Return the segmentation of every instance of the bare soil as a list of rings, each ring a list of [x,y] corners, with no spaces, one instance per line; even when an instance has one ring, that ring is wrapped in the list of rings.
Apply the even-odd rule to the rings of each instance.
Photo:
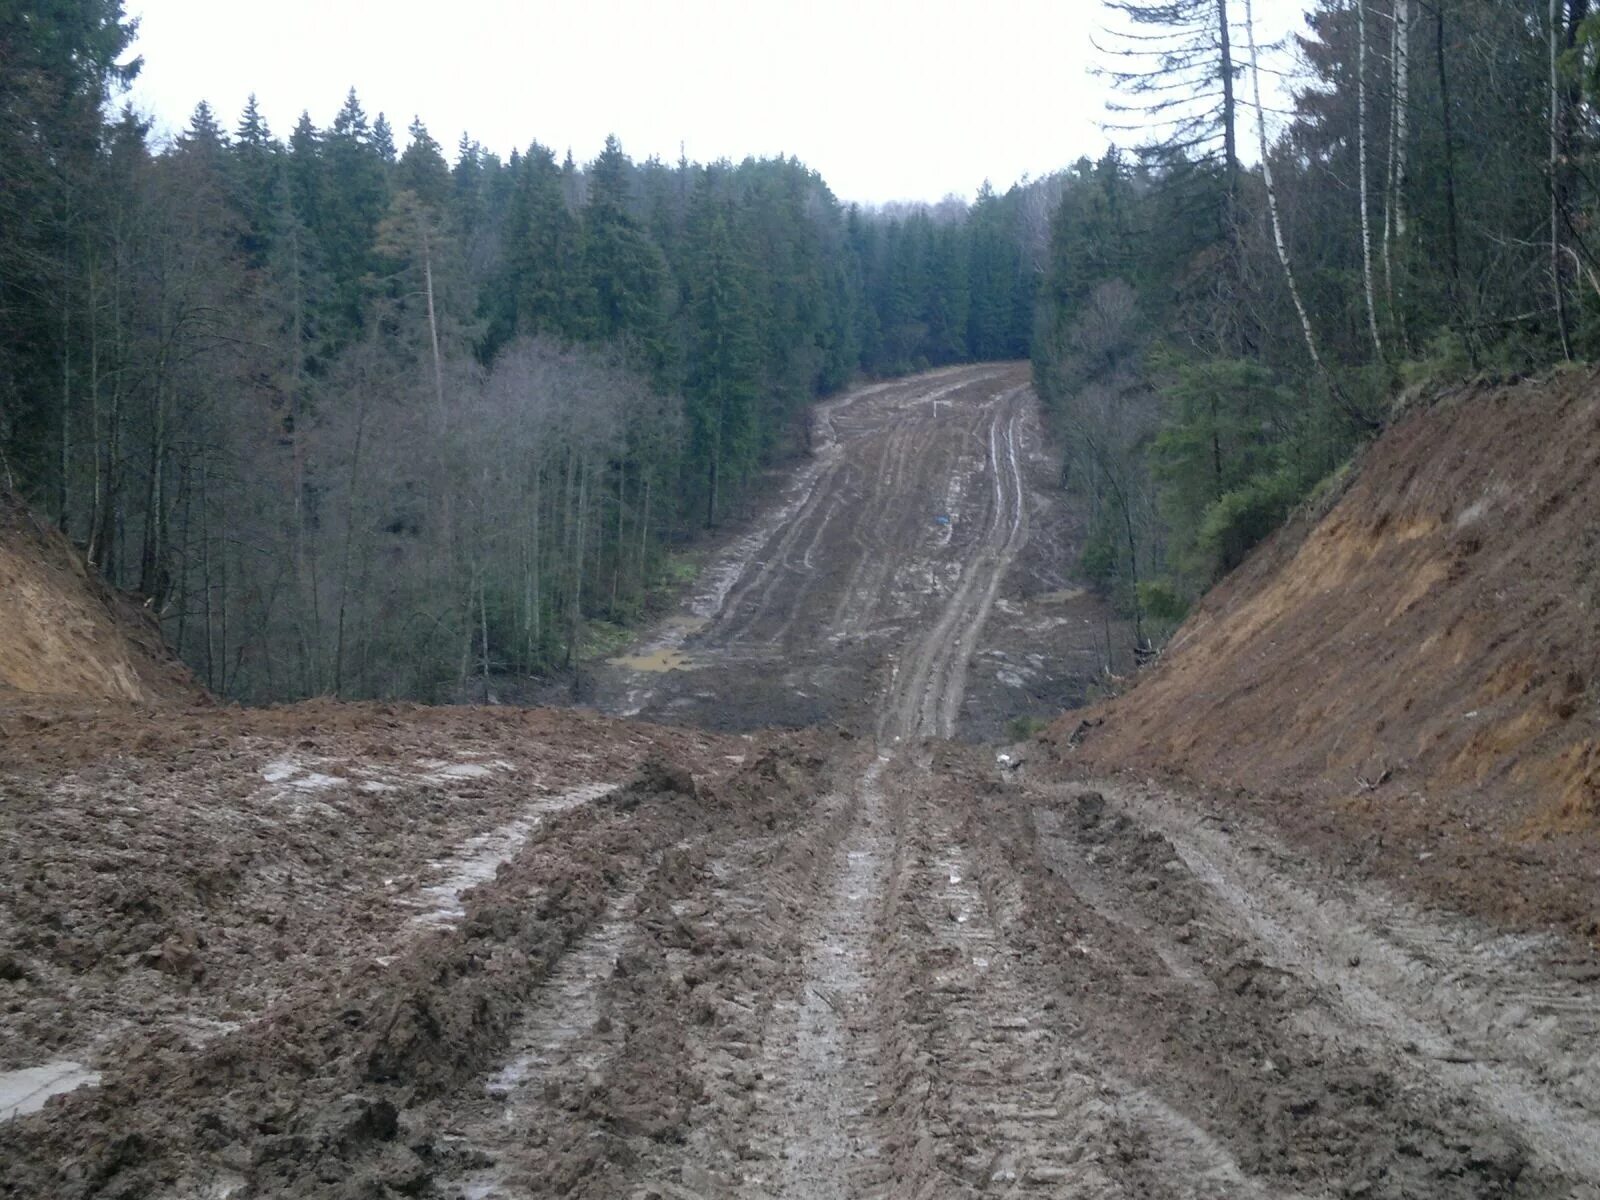
[[[817,456],[709,568],[698,593],[598,681],[611,713],[318,704],[257,711],[170,711],[37,698],[0,709],[0,1086],[62,1091],[0,1123],[0,1195],[87,1197],[794,1197],[1600,1197],[1600,960],[1563,926],[1509,926],[1488,910],[1432,905],[1359,837],[1253,798],[1157,781],[1134,761],[1084,760],[1077,723],[1046,744],[984,745],[1013,719],[1089,693],[1102,678],[1107,617],[1072,574],[1079,524],[1053,494],[1023,367],[974,367],[871,386],[825,407]]]
[[[1600,944],[1600,524],[1600,376],[1586,369],[1506,388],[1463,390],[1416,409],[1372,447],[1325,516],[1309,512],[1210,593],[1181,629],[1157,669],[1117,702],[1063,719],[1049,739],[1062,761],[1090,774],[1110,768],[1159,773],[1235,798],[1281,821],[1314,853],[1350,853],[1422,897],[1531,929],[1554,923]]]
[[[164,702],[195,703],[204,701],[204,691],[164,645],[155,618],[137,602],[104,585],[78,551],[58,532],[35,519],[17,498],[0,486],[0,699],[9,692],[155,704]]]

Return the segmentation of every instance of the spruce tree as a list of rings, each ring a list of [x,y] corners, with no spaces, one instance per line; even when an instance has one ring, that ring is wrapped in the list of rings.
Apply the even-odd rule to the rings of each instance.
[[[360,328],[363,319],[362,306],[365,279],[373,268],[372,249],[375,232],[389,202],[385,163],[353,87],[322,144],[324,187],[317,213],[316,231],[334,287],[334,318],[338,325],[350,333]]]
[[[584,212],[584,262],[595,299],[594,335],[603,340],[630,339],[648,368],[659,372],[665,360],[663,290],[666,277],[666,261],[629,210],[629,174],[631,167],[615,136],[608,136],[602,153],[589,170],[589,200]]]
[[[714,197],[711,172],[706,171],[697,183],[689,216],[689,259],[696,265],[690,288],[689,319],[690,329],[685,390],[691,464],[703,480],[704,524],[714,527],[729,490],[743,481],[755,461],[759,433],[757,405],[760,363],[750,295],[746,283],[751,269],[738,253],[725,209]]]

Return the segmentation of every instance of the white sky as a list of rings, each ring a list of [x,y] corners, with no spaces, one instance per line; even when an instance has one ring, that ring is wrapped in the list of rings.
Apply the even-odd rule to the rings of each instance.
[[[278,136],[286,137],[302,108],[325,128],[353,84],[370,118],[385,111],[401,144],[416,113],[451,155],[463,130],[501,156],[536,139],[586,162],[614,131],[631,157],[676,160],[681,141],[694,161],[791,153],[819,172],[844,201],[936,200],[949,193],[969,197],[986,177],[1002,190],[1026,173],[1037,177],[1104,149],[1107,83],[1090,74],[1097,57],[1089,41],[1106,19],[1097,0],[522,0],[284,0],[247,6],[234,0],[126,0],[146,65],[131,99],[167,132],[181,128],[198,100],[207,99],[230,130],[252,90]],[[1304,0],[1256,0],[1264,38],[1299,26]]]

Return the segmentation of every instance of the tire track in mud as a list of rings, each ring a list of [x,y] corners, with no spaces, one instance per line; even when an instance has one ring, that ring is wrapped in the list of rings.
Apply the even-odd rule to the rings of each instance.
[[[1000,398],[988,420],[987,449],[992,488],[986,533],[964,564],[956,587],[931,629],[910,648],[903,666],[896,663],[878,732],[880,740],[952,736],[964,691],[966,674],[974,646],[1008,568],[1027,537],[1027,511],[1017,446],[1021,399],[1026,390],[1018,388]]]
[[[864,1197],[885,1182],[872,1114],[877,1070],[865,1020],[877,927],[875,899],[881,894],[888,865],[880,777],[888,759],[880,755],[861,775],[849,833],[838,851],[805,954],[801,990],[776,1004],[774,1028],[762,1047],[761,1074],[770,1083],[755,1116],[779,1140],[772,1179],[745,1178],[754,1193],[785,1197],[817,1196]]]
[[[1081,1020],[1069,998],[1041,967],[1036,945],[1014,938],[1025,882],[978,851],[982,818],[966,801],[943,792],[934,772],[920,767],[903,814],[905,876],[893,901],[896,959],[880,992],[879,1025],[894,1043],[899,1072],[890,1086],[898,1098],[897,1196],[1031,1195],[1091,1198],[1167,1196],[1193,1199],[1297,1194],[1283,1189],[1266,1190],[1200,1126],[1152,1094],[1121,1078],[1081,1040]]]
[[[1014,403],[1015,367],[959,368],[854,392],[824,406],[816,419],[817,448],[780,500],[707,571],[712,583],[692,604],[693,615],[671,623],[634,657],[688,668],[671,674],[628,670],[624,659],[600,676],[601,704],[625,714],[670,710],[678,720],[697,713],[712,724],[758,723],[764,709],[779,723],[843,716],[864,702],[877,661],[897,646],[964,573],[990,533],[995,499],[976,495],[969,511],[949,513],[941,539],[935,521],[953,480],[990,467],[987,434],[996,411]],[[740,694],[728,707],[753,709],[741,722],[717,710],[719,687]],[[687,656],[687,661],[658,653],[665,648]],[[750,682],[751,674],[771,676],[770,683]]]
[[[933,497],[918,494],[906,483],[908,454],[915,447],[922,467],[920,477],[934,480],[959,478],[971,451],[966,441],[976,439],[994,401],[964,410],[946,398],[965,388],[987,387],[1002,375],[982,375],[958,385],[949,385],[915,398],[896,414],[900,420],[884,447],[869,505],[860,514],[850,537],[857,553],[827,627],[830,643],[868,632],[868,623],[895,595],[888,587],[893,576],[907,577],[918,563],[895,560],[921,544],[929,515],[925,508]],[[946,513],[965,527],[967,513]],[[938,592],[931,589],[916,598],[924,603]],[[950,404],[950,416],[941,416],[940,404]],[[952,547],[948,535],[940,548]]]
[[[1400,1064],[1402,1072],[1483,1112],[1482,1125],[1515,1133],[1531,1161],[1564,1177],[1600,1181],[1600,995],[1581,980],[1528,979],[1526,948],[1449,925],[1352,886],[1332,888],[1296,878],[1292,856],[1260,832],[1251,833],[1252,854],[1240,854],[1237,842],[1154,790],[1107,785],[1104,790],[1135,820],[1169,841],[1182,865],[1204,890],[1217,918],[1252,940],[1262,957],[1314,988],[1324,1010],[1317,1020],[1339,1031],[1342,1040]]]
[[[967,823],[972,842],[998,882],[991,909],[1054,985],[1073,1017],[1078,1052],[1090,1055],[1127,1128],[1141,1171],[1159,1168],[1159,1178],[1208,1176],[1220,1186],[1242,1171],[1242,1182],[1217,1194],[1242,1194],[1251,1186],[1270,1194],[1472,1197],[1515,1195],[1589,1197],[1587,1167],[1545,1152],[1503,1113],[1491,1079],[1478,1091],[1441,1084],[1438,1073],[1409,1061],[1418,1048],[1365,1038],[1338,1017],[1346,989],[1325,983],[1272,950],[1189,863],[1182,840],[1148,815],[1148,805],[1082,786],[1034,788],[1002,792]],[[1329,897],[1320,904],[1325,917],[1353,937],[1363,920]],[[1253,836],[1224,855],[1249,864],[1262,847]],[[1177,1139],[1187,1139],[1189,1167],[1163,1165]],[[1195,820],[1175,805],[1165,816],[1184,829]],[[1297,871],[1286,861],[1267,869],[1292,879]],[[1362,964],[1353,956],[1340,961],[1353,974]],[[1596,1144],[1585,1136],[1568,1149]]]
[[[997,375],[991,371],[974,375],[965,372],[930,391],[902,384],[885,396],[875,392],[839,405],[829,415],[830,438],[840,439],[825,446],[830,459],[822,480],[773,545],[766,549],[747,582],[742,580],[728,600],[728,616],[706,640],[708,644],[733,649],[747,644],[773,648],[782,647],[816,580],[808,562],[835,510],[830,506],[818,527],[810,528],[814,515],[839,466],[849,467],[859,478],[848,542],[858,550],[829,627],[834,634],[856,627],[881,595],[894,564],[894,553],[904,551],[927,516],[908,479],[914,466],[927,472],[929,459],[949,456],[949,442],[960,443],[947,422],[938,421],[938,404],[953,394],[981,385]],[[873,462],[858,468],[838,453],[844,439],[846,452],[864,442],[877,449]],[[796,563],[792,551],[808,531],[811,535],[805,555]],[[773,631],[760,628],[775,615],[785,617]]]
[[[955,585],[932,623],[919,631],[909,650],[910,668],[895,673],[884,699],[877,754],[858,778],[846,828],[817,892],[816,909],[799,931],[803,952],[795,984],[777,999],[761,1033],[757,1075],[764,1082],[746,1120],[754,1157],[766,1166],[742,1173],[736,1193],[709,1190],[705,1168],[680,1163],[676,1177],[702,1184],[701,1194],[843,1197],[916,1194],[900,1164],[886,1161],[887,1148],[909,1139],[921,1146],[928,1136],[923,1118],[900,1111],[900,1089],[888,1061],[898,1051],[898,1020],[881,1020],[886,996],[880,987],[904,941],[891,926],[891,897],[925,893],[925,881],[905,876],[904,824],[888,820],[885,777],[894,776],[897,791],[922,773],[895,744],[949,733],[959,708],[968,660],[1006,568],[1026,537],[1026,505],[1017,445],[1023,388],[999,393],[976,412],[977,421],[955,423],[955,450],[925,434],[937,410],[929,397],[880,442],[876,472],[880,485],[853,525],[852,542],[862,549],[840,593],[831,628],[836,637],[864,614],[887,581],[891,561],[882,548],[891,536],[903,546],[916,536],[919,514],[892,520],[914,454],[962,453],[965,440],[976,436],[984,446],[991,486],[978,515],[977,536],[951,548],[959,564]],[[998,1114],[1013,1143],[1016,1128],[1056,1116],[1049,1102],[1062,1091],[1052,1080],[1028,1078],[1006,1099],[985,1098],[993,1077],[982,1066],[950,1082],[964,1106],[955,1119]],[[942,1021],[938,1038],[978,1047],[980,1058],[1016,1037],[1024,1054],[1037,1031],[1018,1011],[1023,997],[1007,992],[987,1000],[990,1018],[978,1043],[960,1019]],[[1073,1143],[1067,1138],[1057,1154],[1024,1164],[1029,1180],[1049,1192],[1071,1174]],[[989,1171],[996,1181],[1016,1181],[1017,1171],[1002,1154]],[[754,626],[758,613],[734,625],[733,642]],[[797,528],[781,552],[799,541]],[[1091,1088],[1083,1102],[1097,1103]]]
[[[602,1020],[604,988],[627,934],[635,892],[613,900],[600,926],[570,950],[550,977],[530,999],[530,1008],[512,1035],[509,1060],[486,1082],[480,1103],[457,1106],[444,1139],[448,1153],[467,1164],[461,1178],[448,1190],[463,1200],[488,1200],[520,1189],[514,1165],[521,1154],[547,1137],[549,1128],[568,1119],[562,1097],[579,1095],[589,1076],[619,1047],[616,1026]]]
[[[1111,1114],[1094,1080],[1062,1065],[1060,1045],[1043,1012],[1050,999],[1030,988],[1024,966],[997,933],[973,879],[973,865],[934,806],[920,806],[900,823],[908,838],[894,920],[899,967],[881,998],[880,1027],[896,1049],[897,1194],[909,1197],[976,1195],[992,1190],[1017,1195],[1121,1196],[1127,1194],[1097,1155]]]

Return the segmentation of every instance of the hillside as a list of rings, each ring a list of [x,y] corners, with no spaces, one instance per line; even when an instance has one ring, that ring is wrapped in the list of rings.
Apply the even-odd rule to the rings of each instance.
[[[202,700],[203,690],[165,648],[152,615],[102,583],[62,534],[34,519],[17,498],[0,489],[0,697],[8,691],[89,700],[115,700],[148,704]]]
[[[1592,873],[1600,821],[1600,718],[1594,685],[1600,666],[1596,606],[1600,575],[1600,376],[1584,371],[1502,388],[1463,388],[1403,417],[1366,453],[1345,493],[1322,518],[1294,521],[1204,599],[1177,634],[1159,665],[1120,699],[1060,721],[1048,737],[1069,761],[1087,766],[1169,770],[1204,784],[1307,802],[1280,807],[1310,830],[1331,825],[1370,842],[1369,852],[1475,906],[1526,919],[1554,916],[1588,927],[1594,921]]]

